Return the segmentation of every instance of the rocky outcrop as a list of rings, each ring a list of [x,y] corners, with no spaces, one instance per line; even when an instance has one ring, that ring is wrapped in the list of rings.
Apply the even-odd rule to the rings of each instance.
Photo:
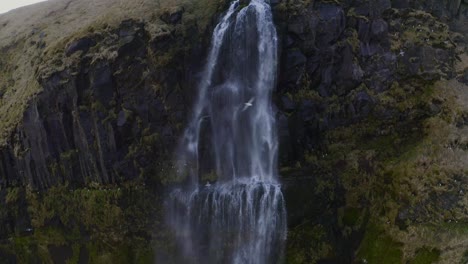
[[[377,96],[388,90],[396,83],[411,79],[417,79],[423,82],[430,82],[448,77],[453,77],[455,57],[455,44],[448,26],[432,15],[420,10],[395,8],[401,5],[387,1],[359,1],[351,3],[346,2],[339,4],[319,1],[304,8],[299,8],[294,15],[280,13],[279,17],[288,16],[279,21],[284,34],[283,61],[278,90],[278,105],[286,112],[293,112],[289,120],[302,120],[305,124],[297,124],[290,122],[290,133],[302,135],[298,137],[292,137],[291,141],[283,141],[285,146],[293,146],[293,153],[302,153],[304,147],[309,150],[317,147],[317,136],[322,131],[355,122],[372,114],[385,115],[389,113],[378,113],[371,111],[378,102]]]
[[[10,84],[0,82],[5,94],[0,103],[0,133],[0,187],[28,186],[34,189],[45,189],[55,185],[67,183],[79,187],[92,183],[111,184],[137,179],[158,184],[170,178],[166,173],[171,166],[169,162],[193,95],[193,91],[209,40],[209,32],[224,3],[200,2],[144,1],[139,4],[127,3],[125,12],[122,1],[109,0],[107,6],[71,1],[61,9],[63,2],[57,4],[43,3],[44,8],[36,7],[38,15],[49,9],[59,9],[40,18],[22,9],[18,11],[19,16],[29,16],[32,22],[50,24],[42,30],[27,28],[28,21],[21,23],[8,14],[0,19],[5,27],[0,45],[5,52],[2,62],[9,71],[5,72],[12,80]],[[55,11],[68,20],[60,23],[49,22]],[[82,24],[76,24],[76,13],[83,8],[88,12],[82,16]],[[91,17],[100,10],[106,13],[113,12],[113,16]],[[15,26],[18,41],[7,34],[14,31]],[[41,48],[34,48],[38,38],[42,41]],[[25,59],[29,62],[14,66]],[[94,5],[94,10],[88,10],[90,5]],[[160,176],[166,179],[156,179]]]
[[[35,68],[34,81],[41,88],[28,101],[21,119],[0,148],[0,256],[9,263],[55,262],[76,261],[82,263],[109,262],[101,256],[110,254],[120,261],[122,256],[130,261],[148,263],[153,261],[155,243],[169,240],[162,231],[155,234],[153,230],[161,230],[162,185],[175,180],[171,164],[172,155],[191,104],[200,66],[203,62],[212,26],[211,19],[215,22],[218,4],[198,9],[202,3],[184,4],[184,8],[163,8],[156,11],[152,21],[129,19],[107,24],[100,21],[53,46],[48,46],[42,57],[33,59],[31,65]],[[50,230],[59,234],[60,245],[51,240]],[[193,19],[204,14],[210,18]],[[170,19],[165,22],[167,13]],[[0,120],[6,120],[5,114]]]
[[[456,66],[460,54],[464,53],[466,38],[466,4],[455,1],[342,1],[282,2],[276,6],[277,21],[283,37],[282,62],[276,97],[280,126],[280,160],[284,181],[290,189],[286,193],[292,209],[290,223],[295,226],[290,233],[288,262],[293,263],[315,263],[323,258],[332,263],[400,263],[414,257],[415,252],[407,249],[416,246],[404,239],[405,231],[392,232],[395,225],[398,230],[431,223],[439,226],[443,222],[465,221],[467,215],[461,214],[460,185],[459,171],[455,173],[443,170],[442,176],[413,171],[402,173],[399,168],[413,166],[408,156],[423,152],[420,146],[429,141],[442,148],[445,143],[432,135],[441,127],[426,125],[434,120],[447,118],[445,109],[461,105],[453,102],[452,91],[434,83],[443,79],[464,78]],[[408,180],[428,184],[428,188],[416,193],[406,187]],[[450,182],[438,191],[431,190],[429,180],[435,178]],[[455,245],[450,254],[461,255],[463,248]],[[444,161],[434,158],[430,167]],[[435,208],[454,218],[442,217]],[[379,243],[393,253],[385,254]],[[403,260],[400,242],[406,247]],[[441,247],[429,242],[428,247]]]
[[[43,189],[59,184],[69,183],[76,186],[92,183],[108,184],[132,180],[138,178],[148,180],[150,174],[159,174],[159,170],[170,167],[162,162],[169,161],[179,133],[178,129],[184,121],[186,108],[188,104],[184,89],[189,85],[186,78],[201,59],[201,51],[195,43],[186,52],[179,49],[181,44],[199,37],[203,32],[192,31],[187,40],[171,32],[163,33],[151,40],[144,23],[128,20],[122,22],[119,27],[99,35],[91,35],[73,41],[66,46],[65,54],[71,61],[70,66],[55,72],[39,72],[39,82],[44,90],[32,100],[24,115],[23,122],[15,131],[1,157],[0,182],[2,186],[28,185],[34,188]],[[174,59],[166,62],[160,61],[171,52]],[[54,65],[42,68],[49,69]]]

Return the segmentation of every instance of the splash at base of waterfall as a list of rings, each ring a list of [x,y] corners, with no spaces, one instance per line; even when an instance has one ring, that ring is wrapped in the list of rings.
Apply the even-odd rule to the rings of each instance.
[[[231,182],[201,187],[191,192],[180,190],[173,191],[170,196],[168,207],[171,211],[168,220],[174,227],[178,241],[182,241],[183,252],[186,257],[185,263],[225,263],[244,264],[281,263],[283,254],[282,247],[286,239],[286,212],[282,192],[279,184],[261,182],[254,178],[236,180]]]

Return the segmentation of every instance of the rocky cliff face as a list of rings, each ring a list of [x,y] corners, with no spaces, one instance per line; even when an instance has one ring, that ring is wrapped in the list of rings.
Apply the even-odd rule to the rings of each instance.
[[[16,11],[20,16],[32,15],[24,22],[32,26],[19,24],[10,13],[1,17],[3,28],[2,33],[5,55],[2,61],[8,71],[10,83],[2,83],[1,107],[0,188],[0,254],[15,263],[48,262],[60,263],[71,258],[87,263],[106,262],[111,258],[138,259],[148,260],[154,257],[151,241],[153,231],[161,222],[162,184],[176,180],[171,167],[172,153],[184,123],[195,92],[192,88],[204,59],[212,28],[225,4],[211,1],[143,1],[123,4],[119,1],[102,1],[97,4],[93,1],[53,1],[35,7],[38,13],[33,16],[28,8]],[[106,244],[118,247],[124,257],[107,248]],[[58,234],[59,240],[69,242],[57,244],[49,230]],[[100,259],[106,252],[113,257]],[[41,246],[46,247],[46,252],[40,253]],[[155,243],[165,244],[160,237]],[[160,231],[155,237],[165,236]],[[82,18],[75,15],[82,12]]]
[[[383,103],[378,97],[410,82],[422,89],[426,88],[433,82],[442,78],[453,78],[457,43],[465,41],[462,35],[450,31],[449,26],[432,14],[430,9],[425,9],[414,3],[405,5],[397,1],[341,1],[340,4],[324,1],[306,5],[285,4],[280,7],[288,10],[283,18],[280,12],[279,19],[284,31],[283,63],[278,90],[278,105],[293,118],[303,123],[287,122],[296,126],[290,131],[296,133],[290,141],[284,141],[286,146],[291,146],[290,153],[282,161],[298,160],[297,154],[312,149],[318,145],[320,132],[355,123],[371,115],[381,118],[390,118],[398,113],[393,112],[395,105],[388,105],[381,107]],[[443,4],[437,11],[447,14],[449,4],[446,9]],[[409,9],[412,5],[421,9]]]
[[[278,111],[281,150],[280,161],[288,206],[290,228],[287,255],[288,263],[462,263],[466,262],[467,212],[467,143],[468,57],[466,50],[468,3],[458,0],[433,1],[391,0],[287,1],[273,1],[276,22],[282,39],[280,72],[275,99]],[[171,170],[171,155],[188,114],[214,21],[225,6],[224,2],[208,1],[144,1],[123,6],[111,0],[105,3],[115,16],[99,16],[76,1],[58,2],[58,9],[33,21],[34,27],[22,30],[8,14],[0,17],[6,41],[1,48],[6,54],[0,61],[4,71],[0,90],[1,108],[0,203],[8,205],[0,208],[0,239],[0,255],[28,263],[28,256],[42,255],[41,262],[68,260],[94,262],[126,259],[130,262],[170,261],[172,246],[160,223],[160,195],[167,183],[177,181]],[[84,27],[66,27],[66,14],[86,13]],[[68,33],[58,38],[54,31]]]
[[[168,166],[164,162],[170,160],[172,150],[178,136],[178,130],[184,122],[187,105],[191,105],[189,87],[195,76],[195,72],[203,58],[207,31],[194,21],[181,24],[184,8],[175,6],[155,10],[153,16],[159,16],[158,22],[138,22],[132,19],[123,20],[114,26],[97,24],[89,27],[79,36],[72,35],[54,48],[55,53],[36,62],[34,80],[39,86],[38,93],[30,98],[17,125],[6,138],[2,151],[0,171],[0,185],[5,186],[19,185],[42,189],[67,182],[79,186],[93,182],[104,184],[116,183],[137,178],[146,179],[149,174],[155,175]]]
[[[123,21],[116,29],[109,30],[102,35],[91,35],[75,40],[68,44],[63,60],[70,60],[69,66],[59,71],[45,74],[39,73],[38,81],[43,89],[30,103],[26,110],[21,124],[16,130],[2,156],[2,175],[3,185],[30,185],[34,188],[43,189],[68,182],[78,186],[92,182],[103,184],[115,183],[142,177],[151,164],[163,157],[168,157],[176,137],[175,125],[183,121],[184,104],[181,98],[182,78],[185,74],[184,65],[190,64],[182,53],[179,60],[171,62],[176,68],[168,64],[166,68],[156,66],[157,53],[166,53],[173,43],[169,43],[170,32],[151,40],[142,23],[131,20]]]
[[[290,231],[288,261],[292,263],[314,263],[324,258],[325,263],[430,263],[437,261],[444,263],[463,263],[466,244],[456,242],[466,237],[465,191],[467,163],[459,159],[466,159],[464,125],[466,88],[462,81],[466,65],[466,30],[468,4],[458,1],[293,1],[280,3],[277,7],[278,24],[283,33],[283,60],[277,94],[282,150],[281,163],[286,185],[301,186],[290,190],[288,202],[290,223],[298,225]],[[447,237],[440,241],[426,237]]]

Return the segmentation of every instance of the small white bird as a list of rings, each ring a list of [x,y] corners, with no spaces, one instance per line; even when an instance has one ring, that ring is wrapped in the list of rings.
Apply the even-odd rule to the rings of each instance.
[[[247,110],[249,107],[253,106],[253,103],[255,99],[254,97],[252,98],[248,101],[249,102],[244,103],[244,108],[241,110],[243,111]]]
[[[210,187],[211,185],[209,181],[208,180],[205,186],[206,187]]]
[[[402,56],[402,58],[405,54],[406,53],[402,50],[400,50],[399,56]]]

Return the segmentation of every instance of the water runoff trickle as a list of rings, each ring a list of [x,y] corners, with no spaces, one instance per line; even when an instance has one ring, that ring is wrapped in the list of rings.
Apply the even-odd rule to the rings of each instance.
[[[167,217],[183,252],[184,263],[222,263],[245,264],[281,263],[286,236],[286,210],[280,184],[277,179],[277,153],[278,145],[275,120],[271,98],[276,79],[278,55],[276,30],[273,22],[269,0],[250,0],[250,2],[236,0],[232,2],[214,30],[211,46],[198,91],[198,98],[194,106],[193,115],[185,131],[176,154],[179,173],[190,177],[189,186],[172,191],[167,200]],[[217,177],[216,182],[202,183],[200,177],[201,166],[208,160]],[[207,159],[202,160],[201,149],[212,154],[203,156]]]

